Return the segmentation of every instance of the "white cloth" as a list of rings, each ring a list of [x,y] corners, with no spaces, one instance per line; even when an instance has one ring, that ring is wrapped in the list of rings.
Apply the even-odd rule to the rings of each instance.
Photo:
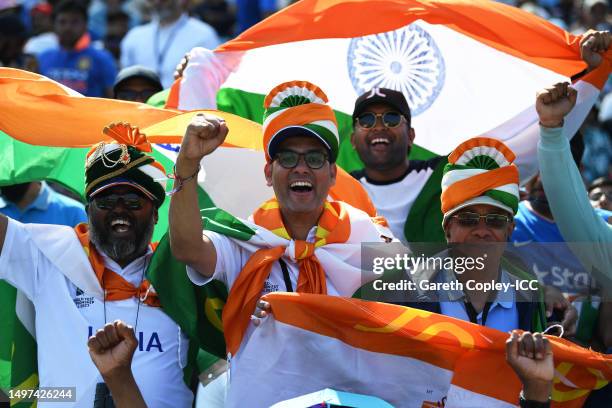
[[[50,49],[55,49],[59,47],[59,42],[57,36],[54,32],[46,32],[30,38],[25,44],[23,50],[24,53],[33,55],[37,56],[43,52]]]
[[[164,89],[171,86],[174,80],[173,76],[176,66],[188,51],[195,47],[216,48],[220,42],[215,30],[209,25],[183,14],[176,22],[168,26],[160,27],[157,19],[145,25],[135,27],[128,32],[121,43],[121,64],[123,68],[135,65],[142,65],[151,69],[159,74]]]
[[[9,218],[6,237],[0,258],[0,278],[5,279],[24,293],[34,304],[36,311],[35,328],[38,347],[38,363],[40,386],[76,387],[76,403],[39,403],[39,407],[57,407],[68,406],[89,407],[93,405],[96,384],[103,381],[88,353],[87,338],[106,323],[119,319],[135,327],[139,345],[133,358],[132,371],[148,407],[162,407],[191,406],[193,395],[183,381],[183,367],[187,364],[188,340],[177,325],[159,308],[149,307],[133,298],[120,301],[107,301],[105,306],[100,297],[101,289],[96,279],[89,279],[94,273],[74,231],[69,227],[45,225],[22,224]],[[151,252],[122,268],[105,256],[106,266],[133,284],[140,284],[143,271],[151,256]],[[75,264],[80,267],[79,276],[73,277]],[[50,240],[58,245],[46,245]]]
[[[383,216],[387,221],[390,229],[395,237],[405,244],[406,241],[404,229],[407,217],[413,204],[424,186],[433,172],[433,168],[429,167],[425,167],[421,169],[409,171],[401,180],[387,184],[377,184],[370,181],[364,176],[358,179],[369,195],[379,215]]]

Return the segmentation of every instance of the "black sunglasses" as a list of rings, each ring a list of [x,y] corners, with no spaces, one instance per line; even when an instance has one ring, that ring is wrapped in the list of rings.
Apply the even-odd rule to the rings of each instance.
[[[357,122],[359,126],[366,129],[370,129],[374,127],[378,118],[380,117],[384,126],[388,128],[393,128],[398,127],[401,123],[402,119],[402,115],[398,112],[392,111],[376,114],[371,112],[365,112],[361,114],[357,117]]]
[[[93,201],[97,208],[104,210],[110,210],[114,208],[117,204],[119,200],[122,200],[125,207],[130,210],[137,210],[142,208],[142,203],[143,197],[135,193],[129,193],[125,194],[114,194],[106,195],[98,197],[94,197]]]
[[[301,153],[289,150],[285,150],[283,151],[279,151],[275,156],[275,158],[282,167],[287,169],[291,169],[296,167],[299,161],[300,157],[303,157],[307,166],[312,169],[321,169],[328,160],[328,156],[324,153],[317,150]]]
[[[589,199],[592,201],[599,201],[605,194],[606,199],[610,201],[612,201],[612,192],[608,192],[598,191],[599,192],[590,193],[589,195]]]
[[[481,215],[477,213],[468,212],[464,212],[451,216],[456,219],[460,225],[466,227],[471,227],[475,226],[479,223],[481,218],[484,218],[486,225],[492,228],[501,229],[506,227],[512,220],[512,218],[502,214],[491,214]]]

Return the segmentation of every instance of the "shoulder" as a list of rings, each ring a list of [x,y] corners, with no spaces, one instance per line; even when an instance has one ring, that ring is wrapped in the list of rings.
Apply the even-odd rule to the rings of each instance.
[[[153,24],[151,23],[142,25],[131,28],[123,39],[121,44],[130,44],[134,43],[139,40],[144,36],[146,36],[153,31]]]
[[[350,175],[354,178],[360,181],[365,178],[365,169],[362,169],[358,170],[350,172]]]
[[[427,160],[410,160],[408,173],[414,171],[419,172],[423,170],[435,170],[438,165],[442,162],[445,157],[443,156],[436,156]]]
[[[192,17],[189,17],[185,26],[193,30],[197,30],[208,34],[209,33],[216,34],[215,30],[208,24],[202,21]]]

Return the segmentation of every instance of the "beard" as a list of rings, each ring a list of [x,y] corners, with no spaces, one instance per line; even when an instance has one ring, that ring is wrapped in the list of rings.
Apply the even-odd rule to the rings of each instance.
[[[134,227],[134,232],[135,238],[111,238],[109,233],[110,223],[105,221],[104,225],[99,225],[90,218],[90,241],[100,250],[116,262],[135,259],[137,257],[145,254],[147,247],[151,241],[155,224],[154,218],[150,217],[148,223],[137,225],[133,219],[129,220]]]

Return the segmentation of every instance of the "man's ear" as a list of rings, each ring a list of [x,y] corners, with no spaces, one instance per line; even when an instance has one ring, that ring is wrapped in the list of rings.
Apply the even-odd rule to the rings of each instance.
[[[155,224],[159,223],[158,222],[159,217],[158,212],[158,208],[155,208],[154,211],[153,215]]]
[[[355,137],[356,139],[355,132],[353,131],[350,136],[350,141],[353,148],[354,149],[356,150]]]
[[[415,134],[414,128],[411,127],[409,131],[409,136],[410,144],[412,145],[414,141],[416,135]]]
[[[264,167],[264,172],[267,186],[271,187],[272,185],[272,163],[268,161],[267,161]]]
[[[337,166],[335,163],[331,163],[333,164],[330,164],[330,186],[331,186],[335,185],[336,181],[337,173]]]

